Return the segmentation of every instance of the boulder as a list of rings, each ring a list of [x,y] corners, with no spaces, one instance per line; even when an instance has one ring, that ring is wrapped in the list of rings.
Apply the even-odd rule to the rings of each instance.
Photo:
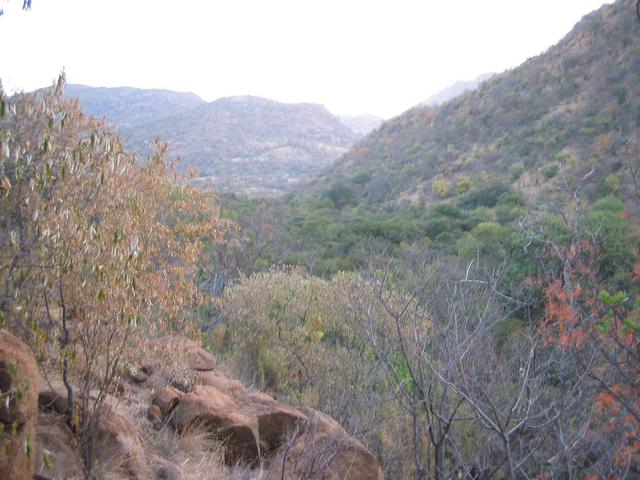
[[[217,371],[213,370],[213,371],[198,372],[195,379],[197,385],[212,386],[234,397],[242,395],[246,393],[246,389],[242,383],[236,379],[232,379],[224,375]]]
[[[176,406],[184,393],[173,387],[168,386],[158,391],[152,398],[152,405],[159,407],[160,418],[164,421]]]
[[[38,447],[36,457],[36,474],[42,479],[53,480],[62,479],[83,478],[83,463],[74,438],[62,415],[41,413],[38,418],[37,429]]]
[[[37,445],[36,430],[38,410],[38,394],[42,381],[34,356],[31,350],[26,344],[6,330],[0,330],[0,409],[0,423],[6,433],[0,440],[0,478],[13,479],[31,478],[33,474]]]
[[[128,376],[133,382],[137,384],[141,384],[147,381],[148,379],[148,375],[141,370],[133,370],[128,372]]]
[[[275,457],[271,468],[266,477],[270,480],[285,478],[291,480],[301,478],[307,478],[311,480],[383,480],[384,476],[378,461],[373,455],[363,444],[346,433],[339,424],[330,417],[313,409],[303,408],[302,411],[306,414],[308,419],[304,429],[297,437],[291,439],[287,444],[283,446]]]
[[[113,407],[105,406],[105,411],[101,414],[98,426],[96,445],[96,463],[101,469],[114,470],[119,470],[129,478],[136,479],[148,478],[148,465],[140,433],[132,419],[128,416],[120,413]]]
[[[268,455],[276,450],[291,436],[300,431],[304,426],[307,419],[306,415],[299,410],[276,401],[273,397],[263,393],[247,393],[237,400],[239,408],[248,415],[254,417],[257,421],[261,450],[262,455]]]
[[[260,449],[259,444],[257,419],[242,411],[235,400],[230,396],[214,387],[208,386],[196,386],[192,392],[183,395],[173,412],[171,423],[177,431],[184,432],[193,429],[202,429],[223,443],[225,447],[225,461],[229,464],[241,463],[246,464],[253,464],[259,459]]]
[[[216,366],[216,359],[196,342],[183,337],[170,336],[167,336],[152,340],[148,343],[156,352],[176,360],[184,359],[191,369],[198,371],[212,371]],[[154,370],[153,365],[146,365],[147,369]]]
[[[160,408],[156,405],[150,405],[147,410],[147,419],[152,422],[152,424],[155,430],[160,430],[164,423]]]

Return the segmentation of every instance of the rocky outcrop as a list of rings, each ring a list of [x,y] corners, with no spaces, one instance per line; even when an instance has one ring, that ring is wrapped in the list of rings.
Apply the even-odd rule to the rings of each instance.
[[[279,480],[283,477],[287,479],[309,478],[316,480],[342,480],[371,479],[380,480],[384,478],[379,464],[368,449],[360,442],[347,434],[341,426],[330,417],[318,411],[304,407],[302,411],[307,415],[307,422],[297,438],[280,451],[273,462],[273,466],[267,477],[268,479]]]
[[[199,345],[195,341],[187,339],[183,337],[167,336],[149,342],[149,345],[155,350],[156,354],[170,358],[178,357],[185,360],[191,369],[198,371],[212,371],[216,366],[216,359]]]
[[[3,434],[0,438],[0,478],[7,479],[30,479],[33,475],[37,443],[36,432],[38,409],[38,394],[41,384],[41,377],[33,353],[29,347],[15,336],[5,330],[0,330],[0,423]]]
[[[107,408],[100,419],[96,443],[96,464],[116,465],[123,476],[130,479],[148,479],[148,460],[143,446],[141,433],[131,417],[112,408]]]
[[[366,447],[345,432],[339,424],[323,413],[310,409],[291,407],[264,393],[253,392],[215,368],[215,359],[194,342],[177,336],[152,341],[151,352],[170,351],[171,357],[158,358],[139,369],[146,377],[143,382],[126,372],[122,380],[129,385],[121,391],[119,399],[107,397],[96,425],[95,454],[92,473],[96,478],[129,479],[167,479],[176,480],[192,478],[184,469],[185,459],[172,457],[172,445],[184,438],[201,438],[221,446],[221,460],[232,470],[240,465],[245,472],[242,478],[253,478],[252,468],[265,479],[356,480],[379,480],[383,478],[379,464]],[[76,437],[64,421],[68,402],[62,393],[49,389],[40,390],[40,378],[34,357],[27,346],[6,332],[0,330],[0,386],[3,395],[21,389],[21,394],[0,407],[0,418],[6,430],[10,425],[17,434],[3,438],[3,447],[12,455],[0,457],[0,478],[33,478],[49,480],[64,478],[82,478],[84,466]],[[195,382],[188,388],[180,389],[167,385],[165,375],[170,366],[166,360],[187,366],[192,372],[184,374]],[[155,435],[165,439],[164,448],[155,447],[144,435]],[[194,463],[200,459],[190,457],[185,461]],[[193,454],[207,455],[205,450]],[[238,478],[229,473],[225,478]]]
[[[299,409],[283,404],[267,394],[249,391],[239,382],[215,370],[198,373],[195,377],[196,386],[186,393],[170,387],[159,390],[152,399],[148,412],[149,419],[160,417],[160,421],[182,434],[191,430],[203,431],[225,445],[225,460],[229,465],[242,464],[249,466],[262,465],[263,473],[267,468],[267,478],[279,479],[284,478],[290,479],[305,478],[316,480],[352,479],[367,480],[383,480],[383,473],[376,459],[363,444],[346,433],[342,427],[330,417],[313,409]],[[186,351],[194,351],[189,346]]]

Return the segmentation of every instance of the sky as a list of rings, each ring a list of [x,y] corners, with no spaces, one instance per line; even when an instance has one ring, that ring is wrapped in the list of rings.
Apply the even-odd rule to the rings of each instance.
[[[514,67],[559,41],[584,15],[608,2],[597,0],[337,0],[34,0],[30,12],[21,12],[22,0],[0,0],[6,14],[0,16],[0,80],[5,91],[31,90],[51,84],[63,68],[68,82],[97,86],[129,86],[194,92],[207,101],[234,95],[255,95],[285,102],[308,102],[324,104],[331,112],[342,115],[373,114],[390,119],[458,80],[469,80],[488,72],[500,72]]]

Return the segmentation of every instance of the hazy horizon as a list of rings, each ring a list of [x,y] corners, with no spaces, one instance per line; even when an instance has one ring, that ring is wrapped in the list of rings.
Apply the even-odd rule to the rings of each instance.
[[[241,1],[228,5],[198,1],[193,9],[167,1],[126,2],[118,0],[88,4],[79,0],[34,1],[32,12],[20,12],[21,1],[11,0],[4,4],[5,15],[0,16],[0,44],[13,46],[3,52],[0,79],[7,90],[31,90],[49,85],[63,68],[69,82],[98,87],[155,88],[195,93],[207,101],[229,96],[252,95],[289,103],[320,103],[336,115],[352,116],[367,113],[390,119],[459,80],[471,80],[482,74],[512,68],[556,43],[586,14],[608,2],[600,0],[540,1],[533,7],[523,1],[495,0],[454,5],[450,2],[341,2],[329,1],[308,6],[292,0],[271,2]]]

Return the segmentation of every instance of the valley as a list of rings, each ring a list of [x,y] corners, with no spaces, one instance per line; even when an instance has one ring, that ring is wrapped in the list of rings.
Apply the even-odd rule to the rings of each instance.
[[[413,107],[387,120],[371,115],[337,116],[318,103],[286,103],[254,95],[224,96],[210,102],[193,93],[158,89],[93,87],[67,83],[64,72],[51,87],[13,95],[0,88],[0,477],[21,479],[320,480],[443,480],[596,479],[629,480],[640,477],[640,13],[636,0],[615,0],[583,16],[559,41],[513,68],[456,83],[432,95],[426,90]],[[379,76],[405,62],[417,64],[422,55],[404,55],[418,31],[403,12],[403,32],[385,36],[383,45],[355,34],[366,27],[347,21],[348,8],[342,5],[331,35],[346,31],[356,40],[332,51],[337,65],[341,49],[358,68],[365,68],[374,44]],[[273,50],[243,15],[232,40],[253,39],[250,49],[262,52],[265,84],[281,68],[273,52],[288,51],[293,73],[310,81],[294,48],[300,42],[318,65],[331,39],[310,37],[295,23]],[[329,4],[315,10],[299,7],[295,19],[321,19]],[[262,7],[264,16],[275,23],[277,6]],[[331,71],[328,82],[348,82],[348,78]],[[394,7],[382,12],[385,19],[399,12]],[[357,85],[363,93],[375,79]],[[224,52],[236,58],[231,41]]]

